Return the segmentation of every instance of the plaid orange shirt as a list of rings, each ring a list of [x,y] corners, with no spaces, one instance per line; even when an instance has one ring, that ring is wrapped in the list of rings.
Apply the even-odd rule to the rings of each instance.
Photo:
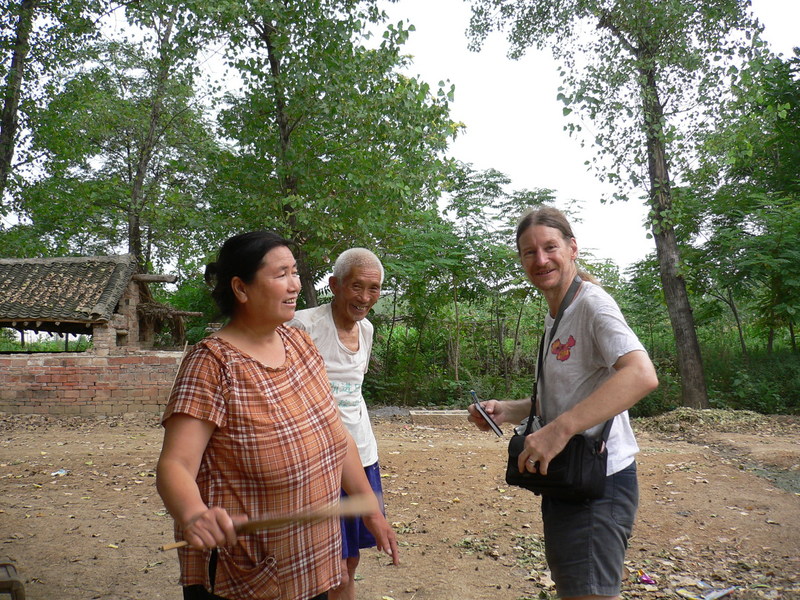
[[[213,423],[216,427],[203,456],[196,483],[207,506],[222,506],[231,514],[247,514],[251,519],[267,513],[286,513],[323,507],[338,500],[346,440],[321,357],[305,332],[281,326],[277,330],[284,342],[287,361],[279,368],[269,368],[217,337],[210,337],[198,342],[183,362],[162,421],[178,412]],[[291,524],[241,536],[235,547],[220,548],[214,594],[231,599],[270,599],[303,600],[320,594],[339,584],[341,548],[339,520],[330,519],[310,524]],[[182,585],[202,584],[211,591],[208,570],[210,552],[185,548],[179,549]],[[176,527],[176,540],[183,539]]]

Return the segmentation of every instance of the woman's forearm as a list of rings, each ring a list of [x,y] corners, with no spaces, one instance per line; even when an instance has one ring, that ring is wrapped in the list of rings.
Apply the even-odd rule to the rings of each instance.
[[[156,486],[165,506],[178,525],[183,528],[195,517],[208,509],[202,499],[196,480],[203,454],[213,431],[213,424],[183,415],[174,415],[168,419],[165,425],[164,441],[156,470]]]
[[[191,520],[208,509],[202,499],[194,477],[178,462],[167,459],[163,459],[158,462],[156,477],[156,484],[157,490],[167,510],[181,529],[185,528]]]

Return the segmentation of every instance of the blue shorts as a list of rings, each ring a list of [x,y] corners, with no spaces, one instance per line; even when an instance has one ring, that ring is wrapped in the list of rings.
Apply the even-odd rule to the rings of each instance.
[[[559,597],[567,597],[590,595],[615,596],[620,593],[624,556],[633,527],[638,503],[638,488],[636,462],[607,478],[604,498],[594,500],[572,502],[542,496],[542,514],[544,529],[546,557]]]
[[[342,546],[342,558],[358,557],[362,548],[376,547],[377,542],[373,535],[369,532],[361,518],[351,518],[341,518]],[[382,498],[382,487],[379,466],[377,462],[364,468],[368,480],[372,489],[378,497],[382,512],[385,511]],[[348,497],[342,489],[341,496]]]

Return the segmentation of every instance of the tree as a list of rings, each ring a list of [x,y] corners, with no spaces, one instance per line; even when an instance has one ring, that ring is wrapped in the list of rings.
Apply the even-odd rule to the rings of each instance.
[[[45,242],[48,253],[113,251],[122,246],[136,257],[141,271],[148,272],[153,264],[165,265],[186,252],[208,224],[201,219],[204,197],[204,183],[209,177],[209,160],[217,151],[194,90],[195,75],[193,61],[196,50],[196,34],[175,4],[162,13],[159,6],[141,2],[127,14],[145,35],[139,41],[104,41],[87,47],[81,68],[67,72],[63,80],[53,84],[50,102],[33,116],[32,149],[42,157],[39,165],[41,176],[20,191],[18,208],[27,221],[15,228]]]
[[[774,56],[758,57],[735,73],[732,98],[720,108],[722,119],[719,127],[704,137],[697,168],[689,173],[694,195],[703,199],[693,204],[695,220],[704,223],[702,233],[706,240],[700,248],[707,260],[698,266],[713,276],[712,283],[729,290],[727,303],[738,320],[733,291],[757,311],[759,323],[768,331],[767,347],[770,352],[776,330],[787,327],[795,349],[794,326],[800,313],[800,254],[796,242],[800,235],[800,135],[800,49],[794,57],[786,60]]]
[[[0,75],[2,95],[2,108],[0,112],[0,215],[7,211],[4,199],[9,179],[14,170],[14,156],[19,140],[20,132],[26,128],[28,111],[35,102],[37,84],[47,80],[57,70],[70,62],[73,54],[80,43],[95,32],[94,19],[103,3],[92,0],[67,0],[60,2],[44,2],[40,0],[22,0],[18,2],[6,2],[0,10]],[[33,71],[37,74],[32,82],[30,76]]]
[[[547,44],[561,64],[565,84],[558,96],[565,102],[565,116],[577,108],[592,121],[599,131],[593,140],[600,154],[594,164],[601,168],[610,161],[604,177],[614,183],[646,188],[662,284],[675,340],[685,406],[708,407],[700,350],[685,283],[675,231],[675,213],[680,207],[673,204],[671,169],[679,168],[689,158],[686,133],[678,124],[694,116],[693,127],[714,122],[712,103],[718,100],[730,65],[753,48],[749,41],[758,30],[745,12],[746,3],[736,0],[713,0],[701,3],[685,0],[621,0],[617,2],[574,0],[564,2],[521,0],[473,0],[472,37],[477,48],[492,29],[510,29],[511,57],[519,56],[529,47],[543,48]],[[566,129],[580,133],[580,125],[572,123]]]
[[[232,224],[276,229],[299,242],[298,264],[307,307],[317,303],[315,285],[329,267],[331,258],[354,243],[378,248],[409,215],[434,205],[438,187],[448,168],[442,154],[458,126],[449,120],[447,91],[441,88],[434,94],[429,85],[398,73],[405,60],[399,50],[410,32],[401,24],[388,26],[380,43],[367,46],[365,26],[382,20],[374,1],[355,3],[350,1],[289,3],[244,1],[206,4],[206,17],[228,34],[227,56],[242,80],[220,120],[225,137],[235,142],[221,172],[229,189],[219,196],[213,208]]]

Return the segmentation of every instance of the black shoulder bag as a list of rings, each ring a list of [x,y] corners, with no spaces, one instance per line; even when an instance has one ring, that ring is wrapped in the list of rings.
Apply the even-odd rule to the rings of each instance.
[[[543,381],[543,364],[545,348],[545,337],[543,333],[541,340],[537,366],[537,381],[534,385],[531,400],[531,410],[524,431],[520,433],[516,430],[509,443],[506,476],[506,483],[527,489],[538,495],[543,495],[570,500],[596,499],[604,495],[607,459],[606,445],[613,419],[609,419],[605,424],[600,439],[593,440],[581,434],[574,435],[562,451],[552,459],[548,466],[548,475],[518,470],[518,458],[524,448],[525,438],[535,429],[541,427],[537,409],[537,391],[538,383]],[[580,278],[576,276],[561,304],[550,333],[548,348],[552,342],[557,327],[564,312],[573,299],[581,282]]]

